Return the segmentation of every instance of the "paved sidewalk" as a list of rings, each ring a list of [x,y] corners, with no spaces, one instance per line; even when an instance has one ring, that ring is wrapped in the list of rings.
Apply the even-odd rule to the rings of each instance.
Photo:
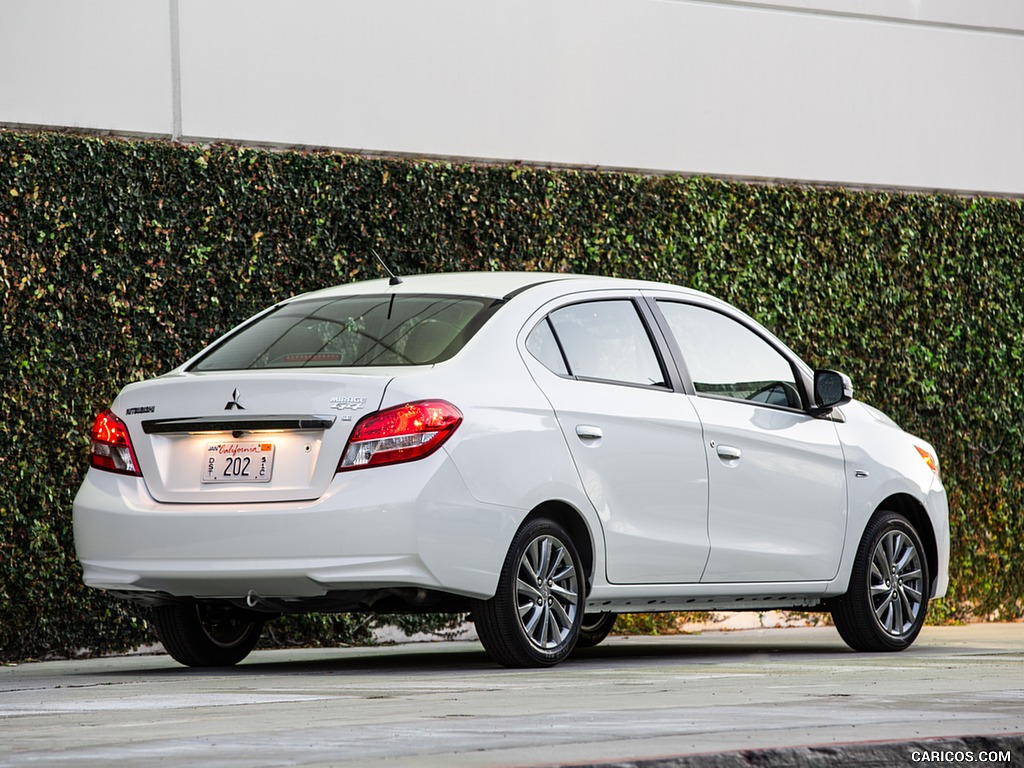
[[[175,766],[336,766],[340,767],[621,765],[654,768],[768,766],[1024,765],[1024,623],[927,628],[912,649],[898,654],[851,653],[830,627],[712,632],[685,636],[614,638],[554,669],[515,671],[493,666],[476,643],[461,641],[384,647],[258,651],[238,667],[224,670],[187,670],[161,654],[0,666],[0,766],[147,766],[166,758]]]

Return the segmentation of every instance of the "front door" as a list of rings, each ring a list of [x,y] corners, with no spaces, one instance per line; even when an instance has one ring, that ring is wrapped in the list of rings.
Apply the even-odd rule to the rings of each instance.
[[[792,360],[753,328],[711,308],[678,302],[657,302],[680,348],[696,393],[691,399],[703,425],[703,444],[709,468],[709,514],[710,554],[702,582],[792,582],[829,580],[836,575],[844,544],[847,509],[844,457],[834,422],[807,414]]]

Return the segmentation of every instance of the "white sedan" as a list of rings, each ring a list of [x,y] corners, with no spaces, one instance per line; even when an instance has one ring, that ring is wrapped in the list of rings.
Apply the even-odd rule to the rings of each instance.
[[[75,542],[86,584],[152,608],[153,623],[167,651],[183,665],[234,665],[251,651],[267,618],[290,613],[367,611],[470,612],[487,653],[506,666],[552,666],[578,647],[601,642],[619,613],[691,610],[828,610],[843,640],[858,651],[902,650],[915,641],[930,601],[946,592],[949,550],[948,508],[935,450],[853,396],[848,377],[833,371],[813,371],[773,335],[733,307],[703,293],[658,283],[544,273],[483,273],[420,276],[339,286],[289,299],[253,317],[172,372],[125,388],[92,427],[89,471],[74,503]]]

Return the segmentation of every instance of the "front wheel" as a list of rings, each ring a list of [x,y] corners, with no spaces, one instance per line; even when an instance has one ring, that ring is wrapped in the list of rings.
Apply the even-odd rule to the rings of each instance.
[[[535,518],[524,525],[513,540],[500,574],[495,597],[474,603],[473,615],[479,637],[489,655],[498,663],[508,667],[542,667],[557,664],[571,652],[577,641],[583,616],[584,582],[579,555],[570,537],[558,523],[545,518]]]
[[[596,646],[602,642],[610,632],[618,618],[618,614],[612,613],[593,613],[585,614],[581,625],[579,637],[576,644],[576,648],[588,648]]]
[[[930,584],[927,561],[919,536],[911,523],[903,516],[894,512],[882,512],[871,521],[866,530],[857,553],[847,593],[830,601],[830,608],[835,626],[846,643],[856,651],[898,651],[909,647],[917,637],[925,620]]]
[[[171,657],[183,665],[195,667],[209,667],[230,666],[238,663],[250,653],[259,639],[264,622],[263,616],[248,614],[235,608],[223,608],[197,603],[160,606],[153,610],[152,619],[162,644]]]

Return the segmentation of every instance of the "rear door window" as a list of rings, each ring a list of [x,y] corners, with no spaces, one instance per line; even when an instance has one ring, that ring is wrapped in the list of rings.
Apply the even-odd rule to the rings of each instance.
[[[532,331],[527,340],[527,349],[554,373],[585,379],[644,386],[666,386],[666,378],[650,337],[634,303],[628,299],[585,302],[568,306],[554,311]]]

